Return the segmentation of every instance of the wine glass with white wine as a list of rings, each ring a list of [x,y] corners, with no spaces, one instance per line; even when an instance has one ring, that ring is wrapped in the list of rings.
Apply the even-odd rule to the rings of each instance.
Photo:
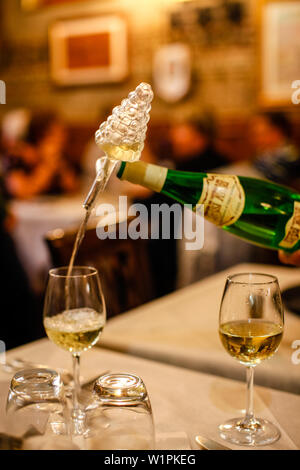
[[[224,439],[234,444],[240,445],[255,446],[271,444],[280,438],[280,432],[276,426],[266,420],[255,417],[253,411],[253,388],[254,368],[264,360],[270,358],[277,350],[282,339],[284,320],[283,309],[279,285],[276,277],[266,274],[245,273],[232,275],[227,278],[220,309],[219,324],[219,333],[223,346],[230,355],[247,367],[247,403],[245,417],[232,419],[219,426],[220,435]]]
[[[81,353],[89,349],[96,344],[104,327],[106,319],[106,310],[100,282],[97,270],[92,267],[82,267],[74,266],[70,275],[68,273],[68,267],[63,267],[50,270],[44,305],[44,326],[49,339],[63,349],[71,352],[73,359],[74,388],[73,392],[72,429],[73,434],[81,434],[84,429],[84,413],[79,403],[80,385],[80,359]]]

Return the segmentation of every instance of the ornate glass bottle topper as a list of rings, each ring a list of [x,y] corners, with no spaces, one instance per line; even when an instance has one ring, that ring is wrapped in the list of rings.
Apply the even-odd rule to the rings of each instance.
[[[84,203],[85,209],[89,210],[94,204],[99,193],[103,191],[118,161],[136,161],[140,158],[144,145],[148,123],[150,118],[151,103],[154,96],[151,86],[146,83],[141,83],[134,91],[130,92],[127,98],[122,100],[121,104],[113,109],[112,113],[105,122],[102,123],[95,135],[95,139],[98,146],[102,148],[106,155],[96,162],[97,174],[90,191]]]
[[[115,107],[107,120],[101,124],[95,136],[96,143],[101,147],[109,158],[114,160],[135,161],[139,159],[144,146],[144,141],[146,136],[147,124],[150,118],[149,114],[151,109],[151,103],[154,95],[150,85],[146,83],[141,83],[135,90],[129,93],[128,98],[124,99],[119,106]]]

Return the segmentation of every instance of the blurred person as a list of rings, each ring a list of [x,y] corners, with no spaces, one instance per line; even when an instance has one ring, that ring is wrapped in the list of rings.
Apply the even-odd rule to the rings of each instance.
[[[77,190],[79,186],[77,177],[75,172],[69,163],[64,153],[65,149],[67,134],[63,124],[54,113],[46,112],[35,114],[31,117],[26,134],[23,141],[16,143],[15,147],[9,149],[3,157],[3,166],[5,177],[5,184],[7,192],[9,196],[23,199],[32,197],[43,194],[54,194],[71,193]]]
[[[34,340],[41,336],[41,328],[42,318],[39,318],[37,304],[35,297],[30,288],[27,277],[18,257],[13,240],[10,234],[12,225],[10,216],[7,210],[7,206],[3,188],[3,180],[0,173],[0,273],[0,306],[1,316],[0,339],[5,342],[6,349],[10,349]]]
[[[214,126],[211,120],[203,118],[193,118],[184,122],[176,123],[170,127],[170,138],[173,158],[175,162],[176,169],[184,171],[201,172],[206,172],[221,166],[225,166],[228,162],[226,158],[217,151],[214,144],[215,134]]]
[[[255,158],[252,163],[255,169],[264,177],[272,181],[289,186],[299,187],[300,169],[300,153],[298,148],[293,144],[292,137],[292,129],[290,121],[284,113],[276,112],[268,112],[255,115],[252,119],[250,126],[250,133],[252,144],[255,150]]]

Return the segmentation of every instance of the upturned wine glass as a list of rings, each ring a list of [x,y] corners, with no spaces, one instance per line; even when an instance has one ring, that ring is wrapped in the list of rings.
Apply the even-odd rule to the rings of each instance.
[[[48,338],[61,348],[72,353],[74,381],[72,418],[74,424],[73,433],[81,435],[84,424],[84,413],[79,403],[80,383],[80,359],[81,353],[89,349],[96,344],[104,327],[106,319],[106,310],[100,282],[97,270],[92,267],[82,267],[74,266],[71,275],[67,275],[68,267],[57,268],[50,270],[44,305],[44,325]]]
[[[31,450],[35,449],[44,450],[58,450],[60,449],[69,450],[77,448],[73,443],[70,437],[69,430],[69,419],[64,390],[64,386],[58,372],[47,368],[39,368],[37,369],[25,369],[18,372],[14,375],[11,381],[6,404],[6,422],[10,433],[21,439],[15,441],[16,447],[25,450]]]
[[[221,341],[226,351],[234,358],[247,368],[247,403],[245,417],[232,419],[219,426],[220,435],[224,439],[234,444],[251,446],[271,444],[280,438],[280,431],[271,423],[266,420],[255,417],[253,410],[253,388],[254,368],[264,360],[269,359],[277,350],[283,336],[284,316],[280,290],[277,278],[271,275],[255,273],[244,273],[232,275],[227,278],[221,304],[219,319],[219,333]]]
[[[127,373],[113,373],[103,375],[95,381],[92,399],[86,408],[87,424],[88,431],[85,435],[86,450],[151,450],[155,448],[155,439],[154,424],[151,405],[148,393],[145,385],[142,379],[136,375]]]

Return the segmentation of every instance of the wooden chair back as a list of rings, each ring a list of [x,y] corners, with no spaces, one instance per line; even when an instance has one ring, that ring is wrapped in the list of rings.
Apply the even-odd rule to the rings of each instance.
[[[129,239],[119,239],[120,225],[128,222],[125,221],[106,226],[113,238],[99,239],[95,227],[88,227],[75,261],[75,266],[86,265],[93,266],[98,270],[106,302],[108,318],[119,314],[154,299],[154,293],[148,258],[147,240],[139,239],[135,240]],[[46,235],[45,240],[48,246],[54,267],[69,265],[77,230],[54,230]]]

